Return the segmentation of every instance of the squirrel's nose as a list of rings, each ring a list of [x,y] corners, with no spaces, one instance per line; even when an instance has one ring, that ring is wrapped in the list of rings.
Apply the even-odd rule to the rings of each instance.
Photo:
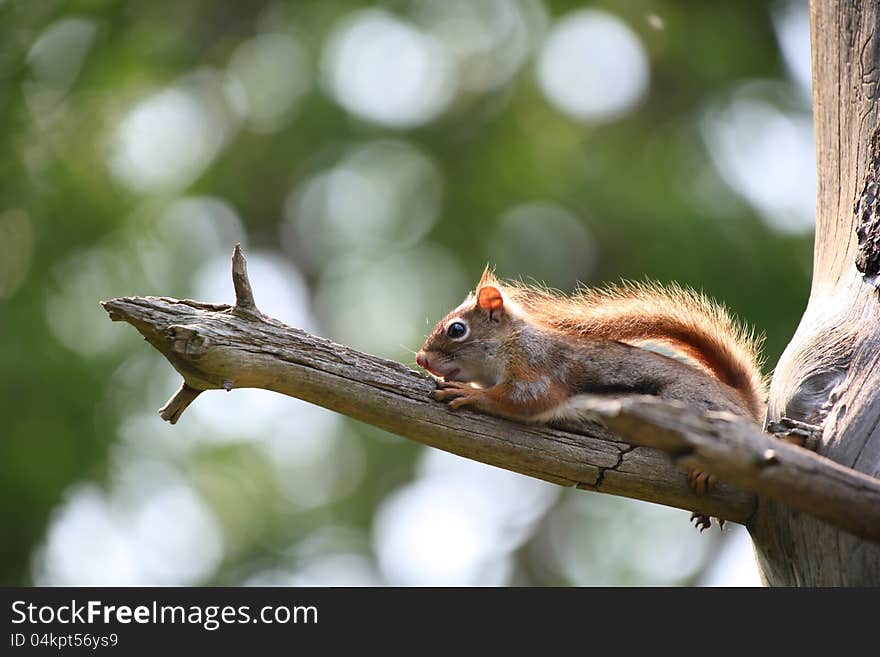
[[[416,363],[421,367],[428,370],[428,366],[429,362],[428,359],[423,351],[419,351],[416,356]]]

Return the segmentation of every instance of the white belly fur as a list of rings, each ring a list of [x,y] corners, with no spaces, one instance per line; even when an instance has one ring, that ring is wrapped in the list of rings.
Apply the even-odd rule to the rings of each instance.
[[[554,421],[569,420],[589,420],[601,422],[601,418],[591,410],[597,399],[596,395],[583,394],[572,396],[563,403],[549,410],[530,417],[527,421],[537,424],[548,424]]]

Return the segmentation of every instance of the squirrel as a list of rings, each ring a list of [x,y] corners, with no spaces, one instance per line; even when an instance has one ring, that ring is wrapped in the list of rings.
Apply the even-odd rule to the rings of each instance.
[[[466,406],[485,413],[527,423],[544,424],[583,417],[588,396],[654,395],[706,411],[725,411],[760,424],[765,413],[766,386],[759,355],[760,341],[725,309],[698,292],[677,286],[664,287],[654,283],[629,283],[597,289],[580,287],[569,297],[546,288],[497,279],[487,266],[474,292],[435,325],[416,357],[416,363],[437,378],[436,400],[447,402],[455,410]],[[688,480],[699,494],[711,487],[714,477],[692,470]],[[678,359],[643,347],[653,344],[671,351]],[[709,519],[694,513],[698,528],[708,528]]]

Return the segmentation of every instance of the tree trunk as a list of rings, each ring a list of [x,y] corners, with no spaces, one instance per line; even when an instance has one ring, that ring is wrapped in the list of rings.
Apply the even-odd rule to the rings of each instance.
[[[768,420],[786,417],[824,426],[818,452],[839,463],[875,477],[880,475],[880,246],[880,126],[876,101],[880,74],[880,51],[877,33],[880,26],[880,3],[811,0],[811,22],[814,118],[818,161],[818,198],[813,281],[808,306],[795,335],[777,365],[770,392]],[[762,573],[767,585],[880,585],[880,546],[763,498],[750,527]]]

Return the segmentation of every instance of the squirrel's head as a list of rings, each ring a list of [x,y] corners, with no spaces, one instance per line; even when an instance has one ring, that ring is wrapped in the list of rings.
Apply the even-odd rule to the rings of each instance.
[[[486,387],[496,384],[504,375],[506,354],[500,349],[517,329],[517,323],[512,313],[511,301],[506,298],[500,285],[487,267],[475,291],[469,294],[465,301],[449,313],[435,326],[417,355],[416,360],[419,365],[436,376],[448,381],[470,382]]]

